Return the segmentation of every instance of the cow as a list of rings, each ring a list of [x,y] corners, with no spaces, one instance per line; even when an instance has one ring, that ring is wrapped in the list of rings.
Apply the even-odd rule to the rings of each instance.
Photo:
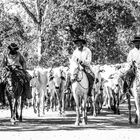
[[[100,113],[100,111],[102,108],[103,101],[102,100],[103,90],[102,85],[103,87],[103,79],[101,75],[101,71],[102,72],[104,71],[99,67],[101,66],[97,65],[93,67],[93,71],[95,75],[95,79],[94,81],[92,93],[91,100],[92,106],[91,104],[92,110],[92,114],[95,116]]]
[[[45,98],[48,98],[47,90],[48,78],[48,70],[44,68],[40,67],[38,67],[34,69],[34,75],[30,82],[30,86],[31,85],[33,89],[32,88],[33,92],[33,96],[34,106],[34,110],[36,110],[36,106],[37,106],[38,112],[38,116],[41,116],[45,114]]]
[[[55,87],[57,99],[58,101],[58,107],[59,113],[61,116],[64,112],[65,103],[64,102],[64,91],[66,83],[65,71],[61,68],[63,67],[56,67],[58,68],[54,68],[53,71],[53,79]]]
[[[50,107],[51,111],[56,111],[57,109],[57,102],[56,91],[55,84],[53,80],[53,78],[54,78],[52,74],[52,69],[50,72],[49,70],[48,77],[48,89],[49,99]]]

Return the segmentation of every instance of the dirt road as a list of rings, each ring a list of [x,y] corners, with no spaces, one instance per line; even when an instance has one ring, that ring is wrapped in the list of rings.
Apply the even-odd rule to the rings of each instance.
[[[59,139],[64,140],[62,139],[69,140],[85,140],[93,139],[115,140],[132,140],[130,139],[136,140],[140,140],[140,128],[138,128],[135,124],[129,125],[128,122],[128,113],[127,104],[125,103],[120,106],[121,115],[114,115],[112,111],[109,110],[104,107],[102,111],[101,110],[101,114],[96,117],[94,117],[90,115],[88,115],[88,125],[84,126],[80,125],[78,127],[74,125],[75,120],[75,116],[76,116],[74,111],[66,111],[65,116],[63,117],[58,116],[57,112],[46,112],[46,114],[42,117],[37,117],[37,115],[33,113],[33,109],[32,108],[26,109],[23,110],[23,122],[19,123],[18,123],[14,126],[11,125],[9,121],[10,117],[10,111],[8,110],[0,110],[0,139],[17,140],[23,139],[24,140],[43,140],[41,139],[50,140],[56,140],[54,139],[61,140]],[[132,106],[132,108],[134,114],[134,109]],[[134,120],[134,115],[133,118]]]

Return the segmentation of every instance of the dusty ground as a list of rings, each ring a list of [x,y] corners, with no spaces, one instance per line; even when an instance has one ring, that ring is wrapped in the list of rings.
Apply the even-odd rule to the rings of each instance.
[[[66,111],[65,116],[63,117],[59,117],[57,112],[46,112],[45,116],[41,117],[37,117],[37,115],[33,113],[33,109],[32,108],[26,109],[23,110],[23,122],[19,123],[18,123],[14,126],[11,125],[9,121],[10,117],[10,111],[5,109],[4,110],[0,110],[0,139],[17,140],[23,139],[24,140],[36,140],[41,139],[50,140],[54,139],[61,140],[65,139],[66,140],[79,140],[93,139],[115,140],[132,140],[130,139],[136,140],[140,140],[140,128],[135,125],[136,124],[129,125],[128,122],[128,113],[127,104],[125,103],[120,106],[121,115],[114,115],[113,112],[108,110],[104,107],[102,111],[101,110],[101,114],[96,117],[94,117],[90,115],[88,115],[88,125],[84,126],[81,125],[77,127],[74,124],[75,120],[75,116],[76,116],[74,111]],[[134,109],[132,106],[132,108],[134,114]]]

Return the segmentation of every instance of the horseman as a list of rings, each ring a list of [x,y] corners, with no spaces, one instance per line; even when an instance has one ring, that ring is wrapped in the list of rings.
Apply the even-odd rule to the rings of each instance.
[[[130,51],[128,54],[127,61],[128,65],[128,69],[122,77],[124,81],[125,81],[123,91],[124,89],[124,93],[126,93],[126,90],[129,90],[131,95],[132,95],[131,88],[133,86],[133,82],[135,78],[136,74],[135,76],[136,65],[139,70],[140,66],[140,38],[139,36],[135,36],[134,39],[135,40],[132,40],[133,45],[134,43],[134,48],[131,50]]]
[[[94,73],[92,71],[91,65],[90,65],[92,57],[92,54],[89,48],[86,46],[87,44],[86,40],[78,38],[79,39],[74,40],[74,44],[75,44],[77,48],[74,51],[72,55],[71,61],[75,61],[74,62],[81,65],[85,72],[89,81],[89,89],[88,96],[91,96],[91,90],[92,90],[95,77]]]
[[[130,66],[133,64],[131,63],[135,61],[137,66],[138,66],[139,69],[140,67],[140,37],[138,36],[137,36],[133,39],[135,40],[132,40],[133,45],[134,43],[134,48],[131,50],[130,51],[127,58],[127,61]]]
[[[8,48],[5,54],[4,55],[2,65],[4,69],[7,66],[12,66],[19,69],[17,70],[21,73],[20,77],[21,76],[20,78],[22,78],[24,83],[22,84],[26,86],[24,87],[25,89],[25,100],[27,99],[31,99],[32,97],[30,89],[30,85],[29,83],[30,79],[29,75],[26,71],[26,62],[24,58],[18,50],[19,50],[19,47],[16,45],[18,44],[12,43],[8,46]]]

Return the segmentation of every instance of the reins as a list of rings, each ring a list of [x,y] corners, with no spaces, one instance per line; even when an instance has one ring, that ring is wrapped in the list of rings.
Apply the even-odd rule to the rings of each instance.
[[[80,70],[82,73],[82,78],[80,79],[74,79],[76,80],[72,81],[72,85],[75,81],[76,82],[84,89],[89,89],[84,87],[83,87],[81,83],[79,82],[81,82],[83,78],[83,73],[85,72],[79,69],[78,73],[79,73]],[[77,75],[76,77],[78,77],[78,74]]]

